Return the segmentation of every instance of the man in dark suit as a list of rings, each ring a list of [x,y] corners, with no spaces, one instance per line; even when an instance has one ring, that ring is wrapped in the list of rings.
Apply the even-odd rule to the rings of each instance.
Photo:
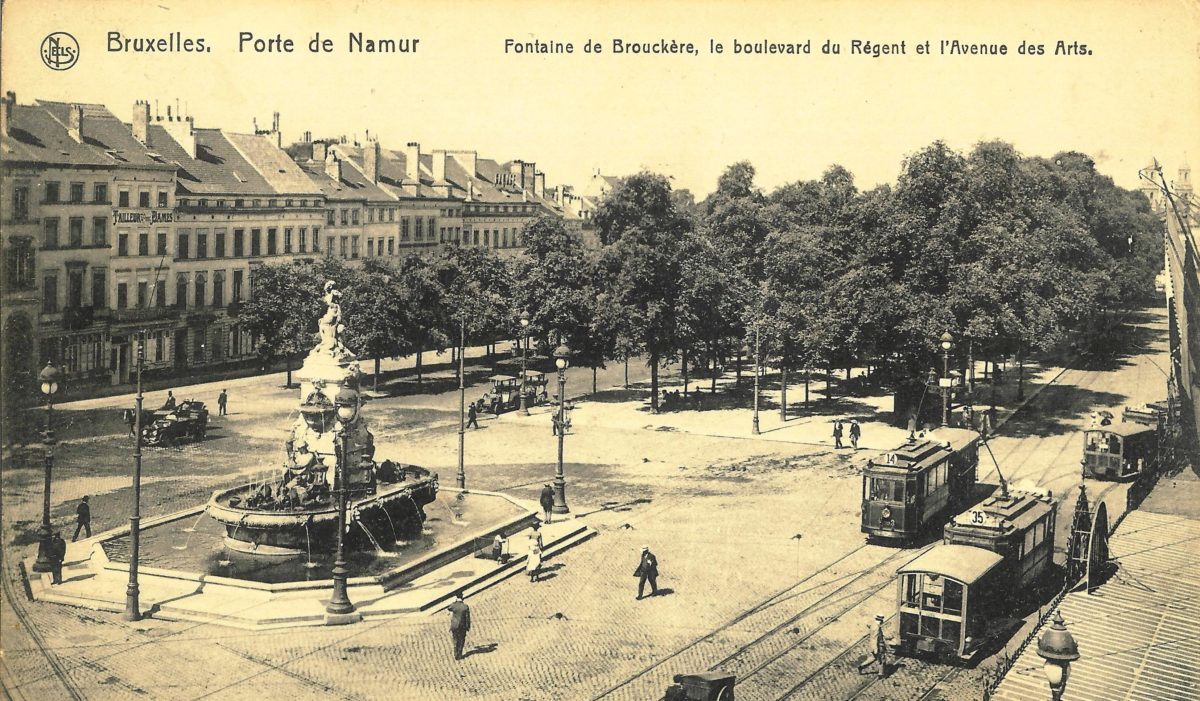
[[[461,660],[463,656],[463,649],[465,645],[466,636],[471,626],[470,610],[463,600],[463,596],[461,592],[455,594],[455,601],[447,608],[451,615],[450,631],[452,635],[454,648],[454,660]]]
[[[77,507],[77,526],[73,535],[72,542],[76,541],[82,529],[86,532],[86,537],[90,538],[92,535],[90,524],[91,517],[89,501],[89,497],[85,495]]]
[[[652,590],[650,595],[653,596],[657,595],[657,581],[658,571],[657,560],[655,556],[650,550],[648,546],[643,546],[640,561],[638,566],[634,573],[639,579],[637,600],[641,600],[643,596],[645,584],[649,582]]]
[[[55,532],[50,542],[50,556],[52,568],[52,584],[56,585],[62,583],[62,568],[64,563],[67,550],[67,545],[60,532]]]

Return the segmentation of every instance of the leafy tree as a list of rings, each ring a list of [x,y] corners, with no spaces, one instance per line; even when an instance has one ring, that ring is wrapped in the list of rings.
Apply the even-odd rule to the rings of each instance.
[[[609,298],[621,308],[628,340],[648,355],[651,372],[651,408],[658,412],[658,368],[663,359],[672,357],[678,346],[679,320],[678,316],[683,267],[680,254],[691,231],[691,222],[674,208],[669,180],[661,175],[643,172],[623,180],[599,205],[595,219],[606,245],[601,252],[598,273],[608,284]]]

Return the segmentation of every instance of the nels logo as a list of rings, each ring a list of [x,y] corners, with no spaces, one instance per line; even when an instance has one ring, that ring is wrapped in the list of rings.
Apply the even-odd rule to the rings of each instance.
[[[53,70],[61,71],[69,69],[77,62],[79,55],[79,46],[77,40],[68,32],[55,32],[48,35],[41,44],[40,51],[41,58],[45,65]]]

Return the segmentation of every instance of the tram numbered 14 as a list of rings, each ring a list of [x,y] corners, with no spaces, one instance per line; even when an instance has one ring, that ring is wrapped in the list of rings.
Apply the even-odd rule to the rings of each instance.
[[[1057,502],[1049,490],[1023,486],[1010,490],[1002,483],[1001,488],[985,500],[954,517],[944,528],[944,541],[898,569],[899,655],[969,660],[996,639],[1011,633],[1015,622],[1011,615],[1019,593],[1033,592],[1052,567]]]
[[[937,431],[935,437],[909,439],[898,447],[879,458],[868,460],[863,472],[861,530],[872,541],[902,545],[912,541],[932,527],[941,525],[946,515],[955,512],[971,502],[976,481],[979,441],[978,433],[961,429],[943,428]]]

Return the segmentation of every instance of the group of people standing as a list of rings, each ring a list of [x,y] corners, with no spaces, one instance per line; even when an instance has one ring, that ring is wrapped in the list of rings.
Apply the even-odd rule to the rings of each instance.
[[[55,530],[49,542],[46,554],[50,561],[51,567],[51,585],[62,584],[62,571],[67,551],[67,545],[60,531]],[[87,538],[92,537],[90,497],[85,494],[77,506],[76,511],[77,525],[71,541],[77,541],[80,533],[84,532]]]

